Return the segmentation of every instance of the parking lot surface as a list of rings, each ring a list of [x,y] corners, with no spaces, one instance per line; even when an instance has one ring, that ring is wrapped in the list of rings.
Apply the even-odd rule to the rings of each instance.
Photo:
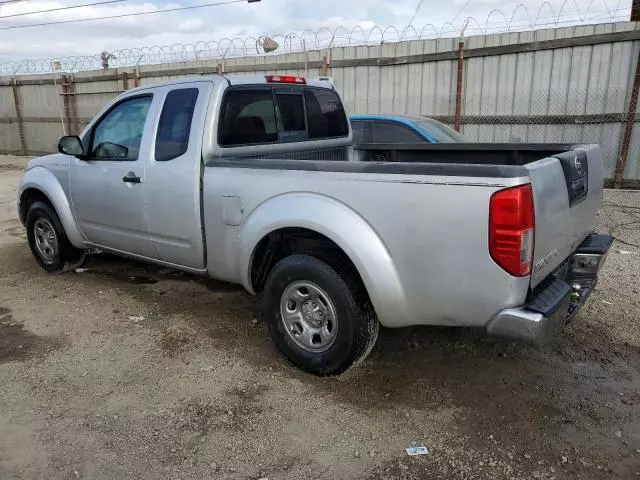
[[[376,348],[362,365],[338,378],[317,378],[298,371],[276,350],[260,317],[258,301],[237,287],[107,255],[93,255],[83,271],[46,275],[32,258],[16,212],[15,197],[25,158],[0,157],[0,479],[294,479],[640,479],[640,247],[640,192],[606,191],[597,229],[611,231],[624,242],[615,242],[595,293],[555,345],[539,349],[485,336],[481,331],[441,328],[382,329]],[[429,455],[408,457],[405,447],[426,445]]]

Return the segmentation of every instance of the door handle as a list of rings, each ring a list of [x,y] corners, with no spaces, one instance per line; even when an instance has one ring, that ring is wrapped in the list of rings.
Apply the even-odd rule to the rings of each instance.
[[[128,174],[122,177],[122,181],[128,183],[134,183],[138,184],[141,183],[141,178],[135,175],[133,172],[129,172]]]

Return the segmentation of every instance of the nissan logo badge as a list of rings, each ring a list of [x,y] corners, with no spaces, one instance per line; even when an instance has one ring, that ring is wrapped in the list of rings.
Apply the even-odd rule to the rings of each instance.
[[[582,162],[581,160],[577,155],[574,159],[574,164],[576,172],[578,175],[582,175],[583,171]]]

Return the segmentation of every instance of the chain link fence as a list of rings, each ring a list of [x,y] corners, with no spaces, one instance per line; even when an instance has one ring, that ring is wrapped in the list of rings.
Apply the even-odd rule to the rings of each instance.
[[[598,143],[603,150],[606,178],[613,178],[626,122],[626,91],[622,88],[612,88],[605,91],[550,91],[514,96],[513,92],[502,95],[482,95],[477,92],[466,92],[461,103],[460,131],[468,141],[491,143]],[[118,94],[123,88],[89,93],[71,92],[63,76],[57,85],[46,86],[49,94],[42,94],[42,86],[0,86],[0,124],[0,144],[5,152],[22,153],[47,153],[54,150],[58,137],[67,134],[79,134],[95,113]],[[426,110],[422,114],[454,127],[456,122],[455,114],[442,115]],[[635,128],[628,154],[631,160],[640,157],[640,136]],[[17,96],[18,116],[14,99],[14,91]],[[637,164],[631,161],[630,169]],[[632,172],[628,171],[627,177],[631,178]],[[345,104],[351,100],[345,96]],[[636,123],[640,118],[633,118]]]

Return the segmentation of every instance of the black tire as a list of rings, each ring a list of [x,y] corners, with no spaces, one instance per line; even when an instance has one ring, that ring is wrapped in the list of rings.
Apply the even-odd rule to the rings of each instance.
[[[268,276],[263,294],[264,318],[272,338],[282,352],[297,366],[307,372],[320,376],[336,375],[344,372],[364,359],[374,346],[378,333],[379,323],[359,278],[338,266],[334,266],[316,257],[303,254],[296,254],[285,258],[277,263]],[[337,328],[333,342],[324,352],[309,351],[299,345],[288,331],[283,318],[281,307],[281,300],[287,288],[296,282],[310,282],[325,292],[336,314]]]
[[[41,268],[50,273],[58,273],[81,265],[85,258],[84,251],[76,248],[70,243],[57,214],[51,206],[43,202],[37,201],[29,206],[26,219],[27,238],[31,251]],[[52,227],[55,238],[55,242],[56,248],[51,250],[51,255],[47,257],[39,248],[37,243],[35,227],[39,221]]]

